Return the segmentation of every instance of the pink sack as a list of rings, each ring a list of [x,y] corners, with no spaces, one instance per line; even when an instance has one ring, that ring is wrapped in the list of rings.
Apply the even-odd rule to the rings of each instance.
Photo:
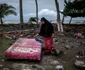
[[[34,39],[20,38],[12,45],[12,46],[5,51],[5,56],[9,59],[27,59],[36,60],[40,60],[41,58],[41,48],[42,44],[38,42]]]

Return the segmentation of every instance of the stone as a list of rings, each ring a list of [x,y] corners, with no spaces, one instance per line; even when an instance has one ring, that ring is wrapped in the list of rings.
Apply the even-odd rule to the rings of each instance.
[[[80,43],[83,45],[85,45],[85,42],[84,41]]]
[[[3,67],[2,63],[1,65],[0,63],[0,68]]]
[[[28,35],[27,38],[31,38],[31,35]]]
[[[22,68],[22,70],[33,70],[31,69],[30,69],[28,65],[23,65]]]
[[[30,66],[31,65],[20,63],[21,64],[15,63],[11,66],[16,70],[32,70]]]
[[[60,50],[56,50],[57,54],[60,54]]]
[[[2,62],[4,62],[4,59],[2,59]]]
[[[56,38],[53,38],[53,41],[56,42]]]
[[[36,65],[32,65],[32,68],[36,70],[44,70],[44,68],[42,66],[38,65],[34,64]]]
[[[85,69],[85,65],[84,61],[80,61],[76,60],[75,62],[75,66],[80,67],[84,67]]]
[[[78,54],[77,56],[76,54],[76,58],[79,58]]]
[[[57,38],[55,41],[55,39],[52,41],[57,42],[58,42]]]
[[[82,51],[78,52],[78,56],[82,58],[84,58],[85,56],[85,50],[82,49]]]
[[[63,65],[57,65],[56,68],[58,70],[64,70],[64,69]]]
[[[55,42],[56,45],[60,43],[59,42]]]
[[[22,69],[25,70],[32,70],[30,69]]]
[[[28,68],[27,68],[25,69],[21,69],[24,70],[33,70]]]
[[[52,61],[51,64],[55,64],[58,65],[59,63],[59,61]]]
[[[10,70],[7,68],[3,68],[3,70]]]
[[[68,45],[65,46],[66,49],[70,49],[72,47]]]

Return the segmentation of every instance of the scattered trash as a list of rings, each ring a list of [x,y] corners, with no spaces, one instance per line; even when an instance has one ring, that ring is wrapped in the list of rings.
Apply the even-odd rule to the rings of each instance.
[[[31,38],[31,35],[27,35],[27,38]]]
[[[85,56],[85,50],[83,50],[77,53],[79,54],[75,56],[78,58],[84,58]]]
[[[34,69],[37,70],[44,70],[44,68],[42,66],[38,65],[34,64],[36,65],[32,65],[32,68],[34,68],[31,70],[35,70]]]
[[[23,70],[31,70],[28,65],[27,67],[26,65],[24,66],[23,64],[22,69]]]
[[[2,59],[2,62],[4,62],[4,59]]]
[[[59,63],[59,61],[52,61],[51,64],[55,64],[58,65]]]
[[[55,67],[57,68],[55,69],[60,70],[64,70],[64,69],[63,65],[59,65]]]
[[[84,37],[81,32],[77,32],[79,33],[75,33],[74,36],[78,38],[84,38]]]
[[[68,45],[66,45],[65,48],[67,49],[72,48]]]
[[[0,67],[4,66],[0,64]]]
[[[25,70],[32,70],[30,69],[22,69]]]
[[[58,56],[64,55],[64,52],[61,50],[56,50]]]
[[[10,70],[7,68],[3,68],[3,70]]]
[[[41,42],[39,43],[43,43],[43,40],[39,38],[35,37],[34,37],[36,41]]]
[[[78,54],[77,56],[76,54],[76,58],[79,58]]]
[[[3,35],[4,38],[7,39],[11,39],[13,38],[9,37],[7,32],[4,32]]]
[[[84,61],[80,61],[76,60],[75,62],[75,66],[81,68],[85,68],[85,62]]]
[[[51,54],[54,55],[59,56],[64,55],[64,52],[61,50],[54,50],[56,51],[51,51]]]

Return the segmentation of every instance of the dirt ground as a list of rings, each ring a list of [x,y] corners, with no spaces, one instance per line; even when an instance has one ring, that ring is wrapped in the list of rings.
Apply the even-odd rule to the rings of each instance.
[[[64,68],[64,70],[78,70],[80,69],[76,68],[74,64],[77,59],[78,61],[78,58],[76,58],[76,54],[77,55],[79,51],[85,50],[85,38],[78,38],[73,35],[75,32],[72,32],[77,30],[77,32],[79,31],[84,32],[84,27],[83,29],[79,29],[79,27],[75,28],[75,30],[72,26],[72,29],[68,27],[68,29],[65,29],[65,31],[62,36],[62,33],[59,34],[58,32],[55,32],[55,36],[53,40],[54,41],[54,45],[56,49],[57,50],[59,51],[60,50],[64,52],[64,54],[57,56],[51,55],[53,54],[47,55],[43,55],[41,60],[40,61],[36,61],[22,60],[7,60],[5,56],[4,57],[4,53],[12,44],[12,42],[13,44],[15,40],[10,39],[0,38],[0,70],[57,70],[56,67],[58,65],[62,65]],[[25,33],[27,33],[29,34],[25,37],[34,37],[32,36],[36,33],[34,29],[34,31],[32,30],[31,32],[31,29],[29,33],[29,31]],[[82,28],[81,26],[80,28]]]

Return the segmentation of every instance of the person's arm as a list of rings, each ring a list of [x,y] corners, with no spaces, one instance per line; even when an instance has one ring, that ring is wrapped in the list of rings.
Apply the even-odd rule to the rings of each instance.
[[[35,37],[39,36],[38,32],[35,36]]]
[[[54,28],[52,24],[52,37],[54,37]]]
[[[53,32],[51,37],[54,37],[54,33]]]

